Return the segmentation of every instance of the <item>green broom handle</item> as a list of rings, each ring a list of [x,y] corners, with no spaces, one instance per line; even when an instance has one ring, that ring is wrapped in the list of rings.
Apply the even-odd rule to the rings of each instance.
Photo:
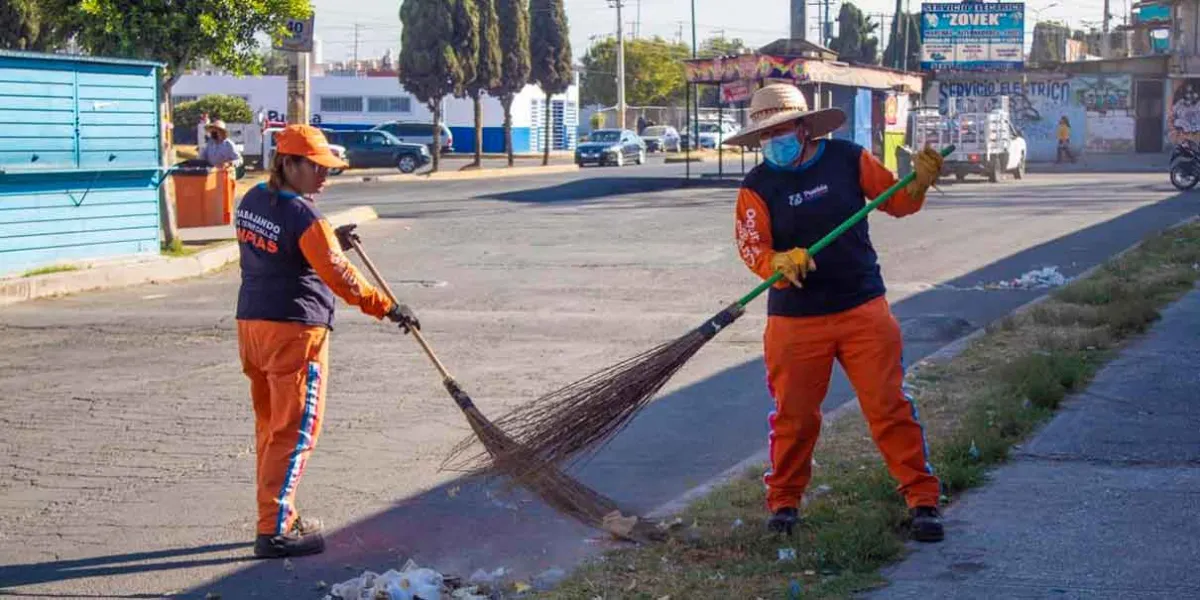
[[[825,236],[807,249],[811,257],[834,241],[839,236],[859,222],[898,191],[912,182],[915,177],[915,171],[902,178]],[[783,276],[782,272],[777,272],[739,300],[737,305],[744,307],[780,280]],[[955,145],[949,145],[940,151],[943,157],[947,156],[954,151]]]

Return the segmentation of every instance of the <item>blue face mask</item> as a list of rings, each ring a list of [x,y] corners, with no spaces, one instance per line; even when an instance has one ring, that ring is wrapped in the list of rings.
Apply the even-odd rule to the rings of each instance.
[[[803,146],[794,131],[768,139],[763,145],[763,154],[766,161],[777,168],[790,169],[801,155],[803,150]]]

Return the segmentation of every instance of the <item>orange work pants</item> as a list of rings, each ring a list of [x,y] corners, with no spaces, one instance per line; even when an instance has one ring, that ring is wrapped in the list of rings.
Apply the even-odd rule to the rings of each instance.
[[[239,349],[244,373],[249,377],[255,418],[257,475],[258,534],[276,535],[287,532],[298,515],[294,500],[296,489],[310,454],[315,446],[321,429],[327,380],[329,329],[297,323],[254,320],[238,320]]]
[[[811,478],[813,453],[822,422],[821,405],[827,393],[835,357],[839,361],[854,388],[873,437],[908,506],[937,506],[941,487],[928,461],[928,451],[915,404],[903,391],[902,339],[899,326],[883,296],[841,313],[809,317],[770,316],[765,333],[765,355],[769,388],[776,405],[769,418],[771,467],[763,479],[768,487],[767,502],[771,512],[787,507],[798,507]]]

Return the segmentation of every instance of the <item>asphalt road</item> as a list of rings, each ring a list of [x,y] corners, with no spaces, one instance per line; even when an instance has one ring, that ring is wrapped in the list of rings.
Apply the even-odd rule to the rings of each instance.
[[[333,529],[327,554],[287,563],[247,561],[254,522],[252,420],[246,384],[238,365],[232,314],[238,275],[232,269],[206,278],[25,303],[1,309],[0,313],[0,594],[16,597],[197,597],[321,597],[315,585],[400,566],[407,557],[451,574],[506,567],[520,576],[569,565],[603,547],[590,530],[557,517],[529,498],[438,470],[441,461],[468,430],[423,356],[406,336],[342,307],[334,335],[327,425],[300,488],[298,505]],[[681,187],[672,165],[489,181],[338,185],[320,201],[326,207],[373,203],[384,218],[360,227],[365,244],[399,294],[419,312],[431,343],[488,415],[503,411],[685,332],[756,284],[738,260],[732,242],[733,189],[729,186]],[[949,184],[920,214],[903,220],[873,215],[872,228],[896,311],[905,324],[908,360],[915,360],[974,327],[981,326],[1043,292],[975,288],[1051,264],[1072,276],[1153,231],[1197,213],[1193,196],[1177,196],[1161,174],[1030,176],[1023,182]],[[653,509],[764,447],[768,406],[761,363],[762,302],[700,352],[632,426],[577,472],[584,481],[639,510]],[[853,395],[840,378],[825,405],[831,410]]]

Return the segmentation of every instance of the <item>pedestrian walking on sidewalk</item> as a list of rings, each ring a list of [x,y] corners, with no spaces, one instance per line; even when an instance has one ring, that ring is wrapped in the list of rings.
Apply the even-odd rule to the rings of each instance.
[[[865,148],[846,140],[820,139],[840,127],[847,117],[839,108],[810,111],[800,90],[789,84],[771,84],[755,92],[750,105],[751,125],[730,140],[733,145],[761,146],[765,160],[745,177],[737,199],[735,233],[740,256],[751,270],[765,279],[780,271],[786,276],[770,290],[764,345],[769,390],[776,404],[769,418],[770,469],[765,476],[770,530],[789,533],[798,522],[800,502],[811,478],[813,452],[822,423],[821,406],[829,385],[834,359],[840,363],[852,383],[874,439],[909,508],[914,539],[939,542],[944,536],[939,510],[940,484],[930,465],[927,446],[915,406],[903,389],[902,341],[900,328],[885,298],[885,288],[865,218],[822,251],[820,270],[806,249],[896,182],[897,178]],[[879,207],[895,218],[913,214],[923,206],[926,191],[937,179],[943,162],[940,154],[928,147],[914,157],[915,180]]]
[[[1067,116],[1063,115],[1060,119],[1057,130],[1057,139],[1058,141],[1056,163],[1062,163],[1065,155],[1071,163],[1076,163],[1076,158],[1070,149],[1071,129],[1070,123]]]
[[[346,163],[333,155],[321,130],[305,125],[290,125],[278,133],[269,181],[252,188],[239,203],[236,219],[242,277],[237,306],[237,326],[240,356],[244,373],[249,379],[255,417],[258,519],[254,555],[264,559],[320,553],[325,548],[319,520],[300,516],[295,504],[296,488],[321,431],[328,378],[328,343],[334,315],[334,294],[369,315],[398,323],[402,329],[419,328],[417,319],[406,305],[396,305],[366,281],[345,256],[331,226],[316,207],[314,196],[323,190],[329,169],[346,168]]]

